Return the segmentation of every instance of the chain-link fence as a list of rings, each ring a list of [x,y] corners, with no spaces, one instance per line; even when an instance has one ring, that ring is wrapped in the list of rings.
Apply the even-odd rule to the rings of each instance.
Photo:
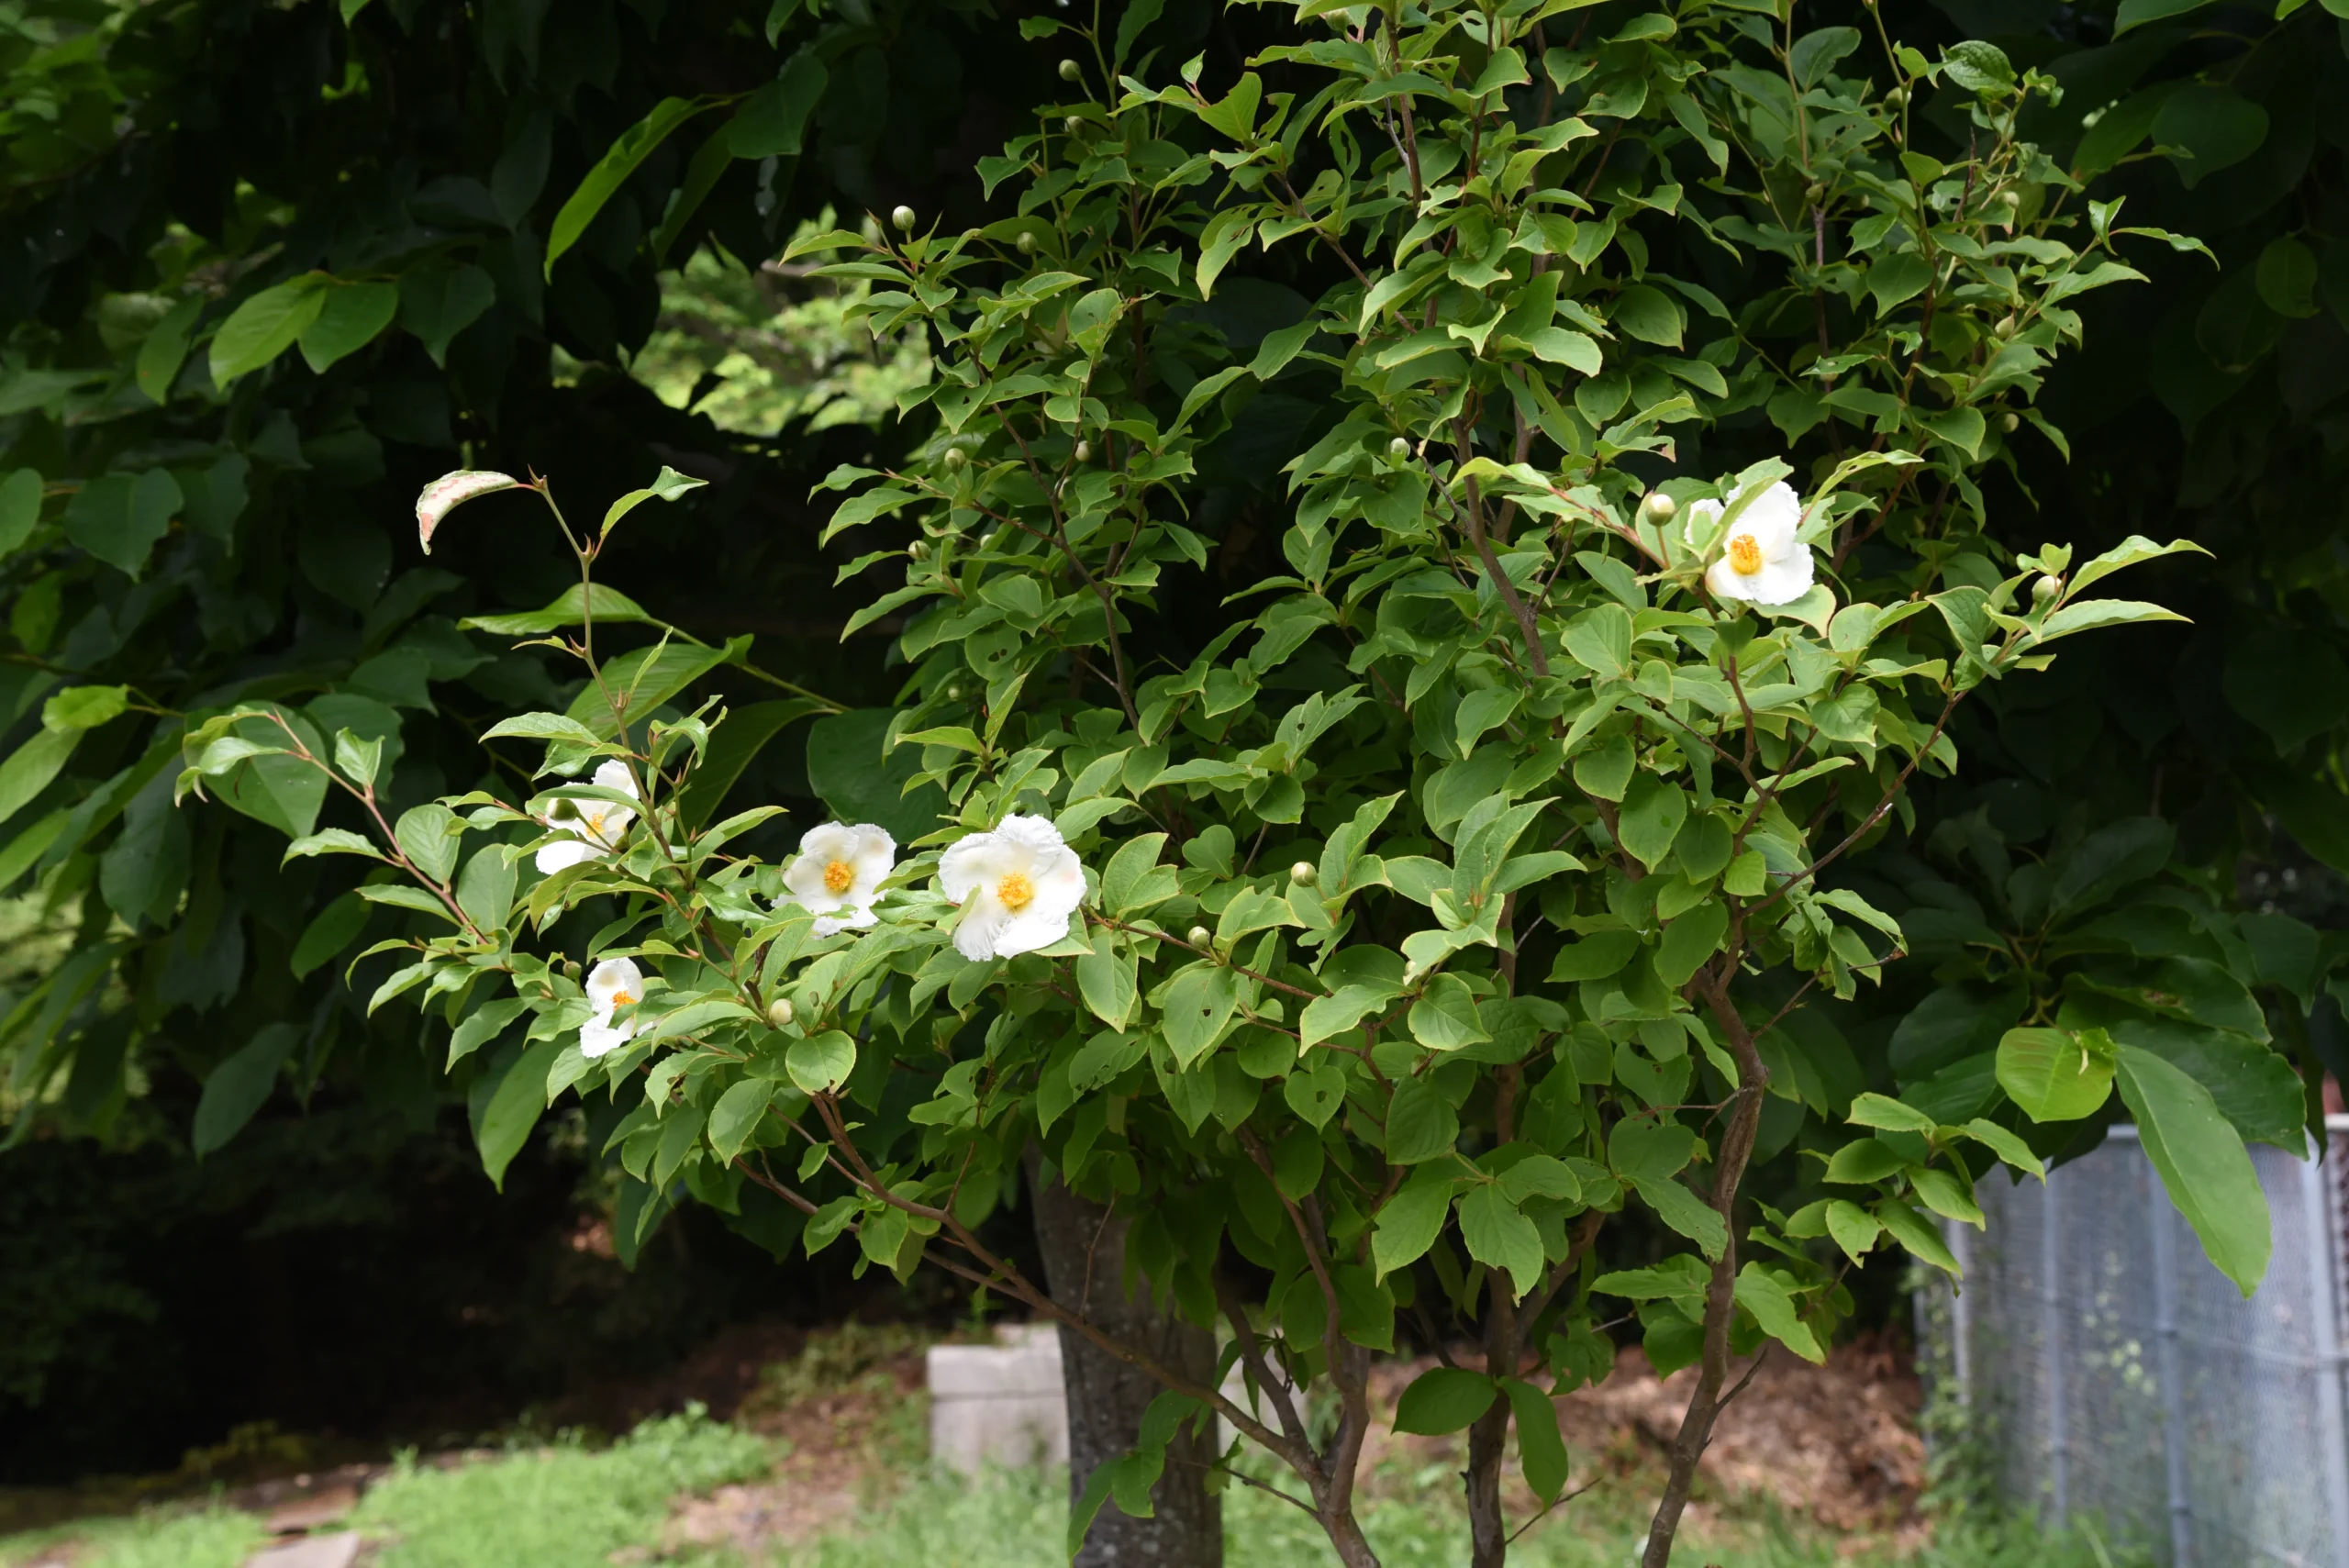
[[[2322,1165],[2261,1145],[2252,1154],[2273,1213],[2274,1257],[2260,1291],[2249,1301],[2212,1266],[2165,1194],[2131,1127],[2117,1127],[2096,1152],[2051,1172],[2047,1185],[1993,1177],[1978,1186],[1987,1229],[1947,1228],[1965,1273],[1959,1290],[1931,1289],[1920,1304],[1927,1373],[1965,1408],[1965,1429],[2007,1498],[2037,1507],[2052,1522],[2095,1517],[2110,1538],[2173,1568],[2225,1568],[2271,1562],[2303,1568],[2349,1568],[2349,1434],[2344,1434],[2343,1334],[2348,1117],[2327,1122],[2336,1158]]]

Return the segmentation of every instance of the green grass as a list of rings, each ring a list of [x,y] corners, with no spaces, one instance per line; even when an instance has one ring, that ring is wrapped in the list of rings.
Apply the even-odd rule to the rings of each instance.
[[[654,1547],[676,1498],[764,1473],[773,1456],[767,1441],[694,1412],[643,1424],[620,1442],[595,1451],[573,1440],[446,1470],[406,1462],[371,1489],[350,1522],[377,1542],[376,1568],[575,1568],[604,1563],[622,1549]],[[997,1472],[975,1483],[914,1469],[829,1533],[746,1564],[727,1552],[692,1558],[707,1568],[1061,1568],[1068,1495],[1064,1472]],[[1697,1568],[2129,1568],[2132,1561],[2082,1534],[2052,1538],[2024,1525],[1971,1514],[1944,1521],[1931,1542],[1904,1555],[1878,1547],[1849,1554],[1852,1541],[1807,1522],[1712,1498],[1693,1510],[1678,1559]],[[79,1568],[236,1568],[262,1540],[262,1526],[249,1516],[213,1507],[97,1521],[0,1540],[0,1568],[29,1561],[43,1547],[69,1536],[83,1544]],[[1385,1568],[1455,1568],[1464,1560],[1465,1532],[1452,1465],[1431,1464],[1413,1473],[1390,1466],[1370,1478],[1362,1516]],[[1643,1528],[1646,1495],[1636,1481],[1608,1482],[1530,1530],[1510,1551],[1511,1568],[1631,1568]],[[1312,1519],[1264,1491],[1237,1486],[1225,1496],[1227,1568],[1324,1568],[1335,1560]]]
[[[1067,1490],[1061,1472],[997,1472],[974,1485],[942,1476],[918,1477],[865,1519],[816,1541],[779,1551],[764,1568],[925,1568],[952,1562],[957,1568],[1064,1568]],[[1902,1556],[1883,1551],[1846,1556],[1842,1537],[1758,1511],[1705,1510],[1728,1527],[1687,1531],[1675,1560],[1723,1568],[2126,1568],[2128,1562],[2081,1535],[2051,1537],[2025,1525],[1952,1521],[1923,1549]],[[1596,1495],[1525,1535],[1510,1551],[1511,1568],[1631,1568],[1645,1524],[1628,1494],[1613,1502]],[[1374,1500],[1364,1510],[1364,1528],[1385,1568],[1459,1568],[1466,1554],[1460,1508],[1430,1483]],[[1237,1490],[1225,1496],[1227,1568],[1324,1568],[1336,1562],[1316,1523],[1292,1506],[1254,1490]]]
[[[598,1451],[570,1443],[443,1472],[406,1463],[370,1490],[351,1523],[385,1543],[374,1560],[379,1568],[554,1568],[599,1563],[616,1550],[655,1540],[674,1496],[762,1473],[772,1458],[766,1441],[695,1412],[645,1423],[619,1442]]]

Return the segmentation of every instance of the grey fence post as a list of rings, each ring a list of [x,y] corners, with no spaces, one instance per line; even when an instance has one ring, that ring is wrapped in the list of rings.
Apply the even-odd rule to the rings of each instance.
[[[2176,1258],[2174,1210],[2158,1179],[2148,1181],[2154,1274],[2158,1374],[2164,1407],[2165,1480],[2174,1568],[2190,1568],[2192,1558],[2191,1499],[2188,1483],[2184,1393],[2178,1342]]]
[[[2068,1519],[2068,1432],[2061,1286],[2057,1187],[2058,1171],[2049,1170],[2043,1186],[2043,1230],[2041,1247],[2042,1338],[2048,1368],[2047,1399],[2053,1521],[2059,1528]]]
[[[2338,1325],[2337,1265],[2332,1172],[2312,1157],[2299,1166],[2302,1193],[2303,1241],[2307,1257],[2311,1329],[2318,1366],[2316,1370],[2328,1517],[2332,1562],[2349,1568],[2349,1433],[2344,1432],[2343,1362]]]

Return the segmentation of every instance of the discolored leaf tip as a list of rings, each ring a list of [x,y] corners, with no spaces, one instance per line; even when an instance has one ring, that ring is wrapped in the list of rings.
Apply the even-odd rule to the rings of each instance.
[[[420,545],[426,554],[430,554],[434,535],[445,516],[458,505],[479,496],[507,489],[526,487],[524,482],[496,471],[453,471],[429,484],[418,495],[416,510]]]

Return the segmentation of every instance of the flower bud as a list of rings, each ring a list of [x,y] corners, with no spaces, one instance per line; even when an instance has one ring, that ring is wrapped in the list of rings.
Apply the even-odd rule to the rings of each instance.
[[[902,232],[911,233],[917,220],[915,212],[910,206],[900,205],[895,208],[891,216],[891,220],[895,227]]]
[[[582,978],[583,967],[577,961],[566,959],[561,964],[562,972],[567,979],[577,982]]]
[[[1318,881],[1318,871],[1310,862],[1299,861],[1292,865],[1289,872],[1289,878],[1292,884],[1302,886],[1314,886]]]
[[[960,472],[968,462],[968,455],[962,448],[949,446],[942,454],[941,461],[948,471]]]
[[[930,553],[930,548],[926,540],[917,539],[911,543],[908,549],[909,559],[917,562],[927,561]]]
[[[2012,433],[2019,429],[2021,422],[2020,416],[2013,412],[2007,412],[2000,417],[2000,428],[2007,433]]]
[[[1825,200],[1827,190],[1823,183],[1814,182],[1805,189],[1805,202],[1814,207],[1820,206]]]
[[[2020,206],[2021,199],[2020,193],[2010,188],[1999,192],[1996,198],[1998,205],[2011,208]]]
[[[1187,933],[1187,940],[1193,947],[1203,948],[1208,947],[1212,940],[1212,934],[1206,927],[1194,925]]]
[[[1065,117],[1063,127],[1065,134],[1073,138],[1081,134],[1084,128],[1084,120],[1080,116],[1072,115]]]
[[[1647,520],[1659,527],[1667,522],[1677,513],[1676,502],[1667,494],[1658,491],[1650,493],[1642,503],[1642,509]]]
[[[1023,231],[1018,238],[1015,248],[1023,255],[1032,255],[1037,248],[1037,239],[1033,231]]]
[[[960,702],[963,696],[962,688],[957,684],[950,684],[944,690],[944,698],[950,702]]]
[[[1072,83],[1080,82],[1082,73],[1079,63],[1073,59],[1063,59],[1058,64],[1058,74],[1062,80]]]
[[[1887,110],[1896,112],[1905,106],[1908,96],[1904,89],[1897,86],[1887,92],[1883,101]]]
[[[787,998],[778,997],[768,1006],[767,1017],[770,1023],[778,1029],[787,1027],[794,1021],[795,1010],[792,1004]]]
[[[2012,338],[2018,329],[2018,322],[2013,314],[2009,313],[1998,322],[1994,329],[1996,336],[2002,339]]]
[[[2054,599],[2060,591],[2061,584],[2054,575],[2043,573],[2033,583],[2032,591],[2034,600],[2043,604]]]
[[[1411,452],[1410,442],[1405,438],[1399,435],[1393,438],[1388,444],[1389,456],[1398,461],[1408,459]]]
[[[1080,439],[1075,444],[1074,450],[1074,458],[1076,462],[1082,464],[1090,462],[1093,455],[1089,441]]]

